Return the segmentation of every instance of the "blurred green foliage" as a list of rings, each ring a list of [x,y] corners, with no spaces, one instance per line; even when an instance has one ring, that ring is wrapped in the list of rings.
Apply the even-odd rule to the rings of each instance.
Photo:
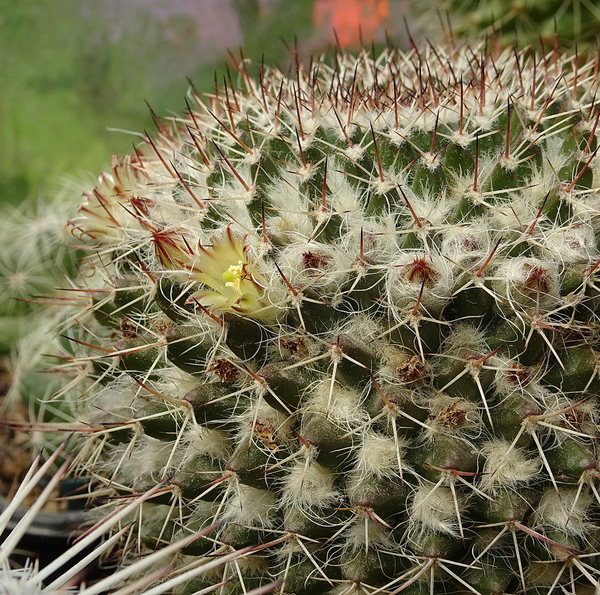
[[[0,1],[0,204],[19,204],[29,196],[38,195],[42,189],[52,192],[61,186],[63,175],[82,177],[82,172],[93,172],[93,176],[109,165],[111,155],[128,153],[140,137],[113,130],[142,132],[153,127],[145,101],[160,115],[184,111],[188,76],[200,91],[211,90],[216,80],[221,85],[228,49],[237,54],[241,45],[245,56],[257,65],[263,57],[269,63],[290,59],[281,38],[293,43],[294,36],[305,37],[311,26],[312,0],[161,0],[31,0],[24,2]]]

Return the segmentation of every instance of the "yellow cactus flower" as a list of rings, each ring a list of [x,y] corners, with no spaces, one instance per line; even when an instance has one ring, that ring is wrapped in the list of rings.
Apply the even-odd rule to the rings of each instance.
[[[223,310],[261,318],[272,318],[275,312],[265,292],[265,283],[255,263],[248,260],[248,246],[245,242],[245,237],[235,234],[229,225],[222,237],[213,236],[212,243],[209,247],[200,246],[198,256],[192,268],[191,278],[212,289],[202,289],[194,293],[192,298],[210,311]]]

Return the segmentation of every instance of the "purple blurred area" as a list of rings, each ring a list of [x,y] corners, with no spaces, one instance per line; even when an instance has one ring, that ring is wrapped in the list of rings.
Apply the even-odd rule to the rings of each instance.
[[[94,24],[95,35],[98,43],[109,43],[141,48],[149,50],[160,48],[160,52],[154,55],[153,70],[162,77],[166,76],[170,79],[188,76],[201,63],[213,62],[225,55],[227,49],[239,47],[243,42],[243,33],[238,15],[231,0],[83,0],[81,8],[82,21]],[[270,2],[262,1],[266,6]]]

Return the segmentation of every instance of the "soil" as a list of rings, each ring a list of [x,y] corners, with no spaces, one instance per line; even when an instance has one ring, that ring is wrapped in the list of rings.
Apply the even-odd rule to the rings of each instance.
[[[20,403],[5,409],[4,401],[11,382],[11,374],[6,359],[0,358],[0,412],[4,412],[0,424],[0,495],[8,499],[12,498],[22,480],[30,467],[33,458],[31,444],[33,440],[29,431],[15,429],[14,425],[21,423],[26,424],[31,421],[28,409]],[[38,486],[32,490],[22,506],[30,506],[36,499],[44,487],[43,479]],[[48,512],[60,510],[64,508],[57,502],[50,500],[43,509]]]

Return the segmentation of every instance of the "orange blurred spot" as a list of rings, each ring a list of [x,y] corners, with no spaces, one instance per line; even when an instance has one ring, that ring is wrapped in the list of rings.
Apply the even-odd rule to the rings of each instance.
[[[361,31],[364,40],[369,41],[375,37],[378,31],[390,16],[389,0],[316,0],[313,10],[314,21],[317,27],[334,31],[341,47],[347,47],[359,45]]]

